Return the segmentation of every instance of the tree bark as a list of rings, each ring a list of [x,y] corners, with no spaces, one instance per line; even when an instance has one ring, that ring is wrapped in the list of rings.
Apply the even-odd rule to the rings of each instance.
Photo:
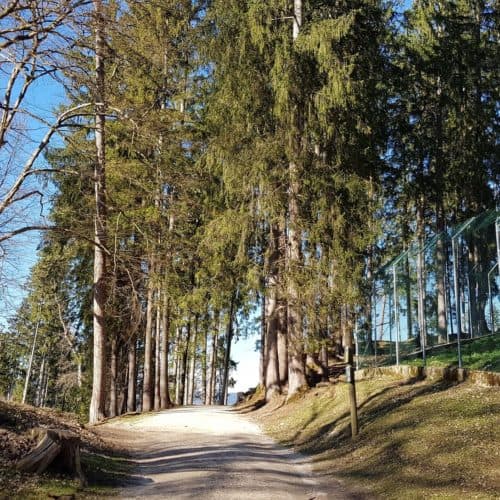
[[[282,289],[278,283],[277,291],[277,340],[278,352],[279,380],[282,392],[287,387],[288,381],[288,364],[289,360],[287,327],[287,300],[282,295]],[[287,242],[285,217],[281,217],[279,225],[278,256],[278,275],[280,283],[285,272],[286,256]]]
[[[237,291],[234,291],[231,298],[229,313],[228,316],[228,322],[226,332],[226,345],[224,361],[224,368],[222,382],[221,394],[222,400],[222,404],[227,405],[228,393],[229,380],[230,366],[230,359],[232,342],[234,333],[234,313],[235,303],[237,295]]]
[[[109,384],[110,382],[109,393],[109,417],[114,418],[117,414],[117,373],[118,369],[117,364],[118,364],[117,355],[117,342],[116,335],[113,335],[111,342],[111,354],[110,373],[110,377]]]
[[[179,392],[180,388],[179,371],[180,349],[181,332],[179,327],[176,328],[175,345],[173,369],[173,373],[175,378],[175,394],[174,396],[175,400],[175,404],[179,404],[180,394]]]
[[[93,309],[93,378],[89,417],[89,421],[92,425],[105,417],[105,388],[106,340],[105,307],[107,299],[106,266],[106,256],[104,250],[106,243],[106,221],[107,217],[106,202],[105,163],[106,158],[105,143],[105,69],[104,62],[106,46],[104,34],[104,17],[102,0],[93,0],[95,19],[95,134],[96,157],[94,173],[95,195],[95,206],[96,212],[95,219],[94,250]]]
[[[266,297],[264,291],[261,298],[261,314],[260,337],[260,345],[259,368],[259,384],[261,388],[266,388],[266,348],[266,323],[267,325],[266,316],[266,303],[267,305]]]
[[[203,327],[203,343],[202,350],[203,348],[202,359],[202,368],[201,372],[202,378],[201,382],[202,394],[202,400],[205,405],[209,404],[208,403],[208,393],[207,389],[208,379],[208,326],[209,322],[208,317],[208,313],[207,311]]]
[[[36,401],[35,402],[36,406],[41,406],[42,398],[43,398],[44,386],[46,358],[45,355],[42,357],[42,361],[38,378],[37,387]]]
[[[187,400],[188,381],[189,373],[188,367],[189,355],[189,347],[191,340],[191,318],[189,318],[186,329],[186,340],[183,351],[182,360],[182,374],[181,378],[182,382],[181,398],[181,404],[186,404]]]
[[[420,337],[420,346],[424,351],[427,341],[425,303],[425,289],[424,268],[425,264],[423,252],[424,246],[425,231],[424,222],[424,200],[422,196],[419,202],[417,209],[417,232],[418,244],[417,267],[417,278],[418,300],[418,313]]]
[[[353,358],[354,351],[353,348],[353,323],[350,311],[348,305],[342,305],[341,319],[343,334],[343,341],[346,366],[346,377],[348,385],[348,389],[350,409],[351,434],[353,438],[358,434],[358,422],[357,407]]]
[[[161,409],[165,409],[171,406],[169,391],[168,368],[169,333],[170,327],[170,306],[168,296],[164,295],[162,312],[161,333],[162,331],[161,342],[160,367],[160,405]]]
[[[438,342],[443,343],[447,341],[447,320],[446,297],[446,283],[445,279],[446,273],[446,258],[445,223],[443,209],[441,203],[436,210],[436,230],[438,237],[436,247],[436,277],[437,299],[437,322]]]
[[[154,271],[153,259],[151,257],[150,266],[150,274],[148,278],[146,320],[145,337],[144,360],[143,386],[142,405],[142,411],[146,412],[151,410],[153,407],[153,375],[152,356],[153,352],[152,347],[153,313],[154,288],[151,275]]]
[[[193,347],[192,345],[191,356],[190,373],[189,380],[190,378],[188,404],[193,405],[194,398],[195,384],[195,380],[196,360],[197,342],[198,336],[199,318],[197,314],[195,317],[194,332]]]
[[[299,193],[300,189],[299,168],[298,162],[302,152],[302,122],[299,109],[295,109],[295,120],[297,130],[293,132],[293,158],[289,163],[288,215],[289,219],[288,236],[289,244],[288,269],[289,273],[288,280],[288,329],[289,351],[289,381],[288,396],[291,396],[307,385],[305,374],[305,362],[302,317],[297,280],[295,275],[298,271],[301,263],[301,252],[300,248],[301,236],[299,225]],[[302,0],[294,0],[293,38],[294,42],[299,34],[302,23]]]
[[[214,330],[212,336],[212,344],[210,364],[210,373],[209,396],[209,404],[211,405],[215,403],[216,382],[217,354],[218,347],[219,319],[220,312],[218,310],[214,315]]]
[[[22,399],[22,403],[25,404],[29,387],[29,383],[31,375],[36,344],[38,333],[40,321],[38,319],[35,329],[33,340],[32,347],[29,360],[28,368],[26,374],[24,387]]]
[[[127,412],[136,412],[136,340],[135,335],[131,340],[128,352],[128,378],[127,401]]]
[[[267,257],[267,266],[268,270],[267,285],[266,310],[266,350],[265,355],[266,363],[265,378],[266,382],[265,389],[265,396],[267,401],[271,400],[275,395],[281,393],[278,351],[278,299],[278,285],[279,277],[278,273],[279,241],[279,229],[276,223],[272,223],[270,229],[270,248]]]
[[[160,353],[161,349],[160,344],[161,340],[160,339],[161,334],[160,330],[161,326],[161,311],[160,296],[161,292],[159,288],[157,290],[156,319],[155,336],[154,335],[155,345],[155,360],[154,383],[154,409],[159,410],[161,406],[160,395]]]
[[[288,346],[287,323],[287,303],[285,299],[278,299],[277,318],[277,339],[278,361],[279,381],[282,392],[285,389],[288,383],[288,371],[289,355]]]
[[[50,374],[48,369],[47,368],[47,362],[45,365],[45,373],[44,388],[41,402],[40,406],[43,407],[45,406],[48,397],[49,383],[49,376]]]

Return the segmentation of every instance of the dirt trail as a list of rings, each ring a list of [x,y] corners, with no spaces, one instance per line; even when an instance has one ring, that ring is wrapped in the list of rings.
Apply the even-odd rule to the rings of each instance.
[[[164,499],[187,498],[227,500],[248,499],[340,499],[353,498],[335,482],[322,482],[312,474],[311,467],[306,459],[278,445],[262,433],[258,426],[228,408],[222,407],[183,407],[154,414],[111,422],[101,428],[101,432],[108,433],[121,441],[133,450],[134,473],[137,484],[125,487],[120,493],[120,498],[160,498]]]

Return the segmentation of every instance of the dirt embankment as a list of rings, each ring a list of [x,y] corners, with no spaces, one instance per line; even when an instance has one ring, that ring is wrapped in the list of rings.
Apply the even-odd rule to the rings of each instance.
[[[78,493],[78,497],[87,498],[87,492],[91,497],[94,491],[93,478],[95,470],[101,469],[108,456],[123,454],[124,450],[119,442],[103,438],[99,433],[97,428],[88,427],[81,424],[76,415],[46,408],[36,408],[31,406],[14,403],[10,403],[0,400],[0,499],[7,498],[17,498],[21,499],[30,498],[47,498],[63,496],[71,497]],[[36,428],[56,429],[69,431],[79,436],[83,452],[82,456],[84,471],[90,479],[91,486],[86,490],[82,488],[78,481],[72,481],[50,473],[42,475],[18,473],[14,468],[17,461],[27,455],[37,444],[32,435],[31,430]],[[105,478],[111,483],[110,478]]]
[[[14,403],[9,403],[0,400],[0,466],[7,467],[11,466],[33,448],[35,444],[30,431],[35,428],[59,429],[71,431],[79,436],[83,447],[95,449],[99,449],[109,446],[96,433],[80,423],[76,415],[50,409],[40,408]]]

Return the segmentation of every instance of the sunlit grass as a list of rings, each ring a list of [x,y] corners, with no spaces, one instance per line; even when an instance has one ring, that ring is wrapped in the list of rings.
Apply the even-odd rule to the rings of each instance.
[[[351,441],[346,384],[338,384],[331,387],[312,390],[300,400],[280,407],[272,411],[264,407],[255,414],[268,433],[283,443],[295,446],[299,451],[312,456],[318,469],[339,479],[349,488],[367,490],[377,497],[398,499],[435,498],[500,498],[500,391],[496,388],[481,388],[468,383],[452,386],[442,382],[420,382],[407,385],[403,380],[385,379],[371,380],[357,382],[360,429],[360,436]]]
[[[500,335],[492,335],[472,341],[462,343],[461,347],[463,367],[475,370],[480,370],[500,372]],[[455,345],[434,353],[427,354],[426,364],[429,366],[443,367],[454,366],[458,366],[457,346]],[[409,364],[416,366],[423,366],[422,358],[408,360],[403,360],[402,363]]]

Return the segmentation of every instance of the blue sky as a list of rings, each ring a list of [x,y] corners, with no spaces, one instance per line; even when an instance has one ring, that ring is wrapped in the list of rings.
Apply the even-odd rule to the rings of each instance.
[[[0,326],[5,325],[8,319],[14,313],[24,294],[23,287],[29,274],[30,269],[36,262],[36,250],[40,240],[40,235],[36,232],[26,233],[4,243],[1,247],[5,250],[0,261]],[[32,84],[26,96],[22,107],[48,123],[53,123],[55,115],[53,109],[64,100],[64,92],[60,85],[49,77],[45,77]],[[4,165],[10,160],[9,170],[12,175],[16,175],[20,168],[31,154],[47,131],[48,127],[40,121],[23,114],[23,134],[16,144],[12,155],[7,158],[10,151],[0,151],[0,163]],[[24,205],[21,218],[14,223],[11,228],[19,227],[26,223],[41,222],[50,210],[49,196],[44,196],[42,205],[38,196],[34,198]],[[41,187],[36,177],[31,177],[29,185],[30,189],[37,188],[49,195],[50,186]],[[4,94],[6,82],[6,75],[0,73],[0,95]],[[43,166],[44,161],[43,154],[36,162],[35,167]],[[2,230],[6,230],[9,226],[2,226]]]

